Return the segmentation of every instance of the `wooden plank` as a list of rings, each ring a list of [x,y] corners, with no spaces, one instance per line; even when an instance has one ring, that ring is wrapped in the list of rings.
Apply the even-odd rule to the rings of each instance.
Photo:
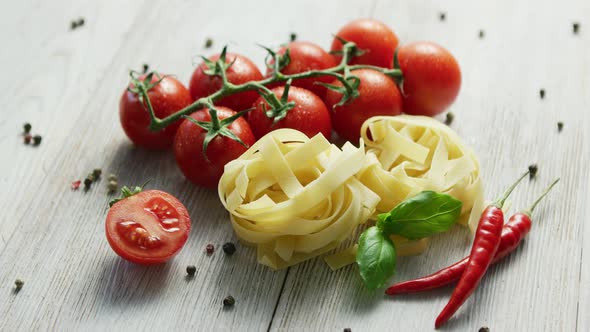
[[[485,325],[496,331],[536,330],[553,331],[571,331],[577,329],[584,332],[590,325],[588,287],[581,287],[579,279],[583,233],[590,237],[588,227],[583,227],[589,200],[586,183],[588,177],[590,117],[586,109],[588,104],[589,51],[588,34],[574,36],[571,31],[571,21],[589,22],[588,5],[578,1],[563,2],[557,9],[551,1],[538,1],[533,5],[504,1],[486,3],[459,1],[441,3],[432,1],[395,2],[379,1],[373,15],[395,28],[404,42],[412,40],[436,40],[457,55],[463,71],[462,91],[452,111],[456,116],[452,126],[473,147],[480,159],[488,197],[494,196],[531,163],[539,163],[538,179],[519,187],[513,198],[514,208],[526,207],[554,177],[561,177],[562,181],[546,202],[536,211],[533,230],[523,246],[503,262],[491,268],[483,283],[447,327],[454,330],[475,331]],[[452,290],[448,288],[421,295],[386,298],[381,294],[367,294],[359,280],[357,267],[351,267],[332,273],[321,260],[316,260],[291,268],[272,326],[272,330],[341,330],[346,327],[362,331],[425,331],[433,328],[435,318],[446,302]],[[470,242],[465,230],[457,229],[452,233],[435,237],[428,252],[421,256],[399,259],[397,275],[391,281],[404,280],[433,272],[468,253]],[[590,279],[589,260],[586,247],[583,281],[587,286]],[[557,134],[556,121],[565,121],[564,132]],[[540,101],[538,92],[541,87],[547,91],[545,99]],[[446,21],[439,21],[439,12],[446,12]],[[479,40],[479,29],[485,29],[485,37]]]

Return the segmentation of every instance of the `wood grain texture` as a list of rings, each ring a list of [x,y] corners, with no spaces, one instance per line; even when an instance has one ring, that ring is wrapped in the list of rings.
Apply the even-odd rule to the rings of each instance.
[[[327,48],[338,27],[353,18],[371,16],[392,25],[402,41],[435,40],[455,53],[463,70],[462,92],[451,110],[456,116],[452,126],[479,155],[488,197],[496,195],[531,163],[539,164],[538,179],[521,186],[513,196],[513,207],[526,207],[555,176],[563,180],[535,214],[534,228],[525,244],[503,262],[491,268],[480,287],[445,329],[472,331],[487,325],[494,331],[587,331],[590,327],[590,230],[584,222],[590,212],[590,143],[590,3],[584,0],[519,2],[505,0],[473,3],[465,0],[396,2],[384,1],[255,1],[88,1],[59,0],[50,2],[30,0],[0,2],[0,38],[5,42],[0,58],[5,72],[0,78],[0,228],[0,331],[144,329],[339,331],[348,326],[357,331],[429,331],[452,290],[448,288],[421,295],[390,298],[364,291],[354,265],[332,273],[320,258],[276,273],[255,263],[255,250],[239,246],[235,255],[227,258],[220,249],[210,257],[204,254],[204,246],[210,242],[218,246],[235,238],[216,193],[186,183],[169,152],[152,153],[132,147],[118,126],[117,101],[127,82],[127,71],[144,63],[187,82],[192,71],[194,55],[215,53],[224,43],[262,66],[264,53],[255,43],[274,46],[286,41],[292,31]],[[118,175],[120,183],[137,184],[152,177],[151,187],[171,192],[185,203],[195,223],[188,244],[172,262],[156,267],[138,267],[116,258],[104,238],[107,191],[104,179],[87,192],[69,190],[70,181],[82,178],[95,166]],[[429,250],[421,256],[401,258],[394,281],[415,277],[435,270],[465,255],[472,241],[464,229],[459,228],[433,239]],[[18,130],[28,120],[45,139],[38,149],[22,145]],[[233,309],[224,311],[220,301],[230,293],[238,301]],[[69,20],[85,16],[86,26],[70,32]],[[189,264],[197,265],[197,276],[186,280],[184,269]],[[11,288],[16,277],[26,281],[18,295]],[[214,49],[202,48],[207,36],[215,40]],[[580,34],[572,35],[571,23],[581,22]],[[564,132],[557,134],[556,122],[564,121]],[[546,90],[545,100],[538,97],[541,87]],[[446,12],[446,21],[439,21],[439,12]],[[486,31],[483,40],[478,38],[479,29]]]

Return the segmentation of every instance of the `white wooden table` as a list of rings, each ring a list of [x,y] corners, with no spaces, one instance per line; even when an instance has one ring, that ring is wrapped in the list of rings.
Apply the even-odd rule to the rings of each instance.
[[[0,89],[0,331],[65,330],[284,330],[340,331],[349,326],[354,331],[431,331],[434,319],[452,291],[450,287],[422,295],[393,298],[364,291],[355,265],[332,273],[320,258],[275,273],[256,263],[254,250],[239,245],[235,255],[227,258],[220,249],[210,257],[204,254],[204,245],[236,240],[216,193],[187,183],[176,167],[171,152],[153,153],[132,147],[118,123],[118,100],[128,80],[127,71],[146,63],[162,72],[175,74],[185,83],[192,74],[194,55],[216,53],[224,43],[262,65],[264,53],[255,43],[274,46],[288,40],[290,32],[327,48],[336,29],[355,17],[376,17],[392,26],[402,41],[433,40],[449,48],[459,60],[464,75],[461,94],[451,110],[456,116],[452,127],[473,147],[480,159],[488,198],[497,194],[532,162],[540,166],[537,179],[521,186],[514,195],[513,207],[526,207],[554,176],[563,180],[535,214],[534,227],[528,239],[512,256],[491,268],[480,287],[444,329],[474,332],[486,325],[493,331],[590,331],[590,229],[588,225],[590,176],[590,2],[585,0],[543,1],[363,1],[171,1],[7,0],[0,3],[0,37],[2,41]],[[105,240],[104,225],[108,197],[105,178],[88,192],[70,190],[70,183],[97,167],[118,175],[120,184],[138,184],[151,177],[150,187],[169,191],[185,203],[193,219],[193,229],[186,247],[169,263],[152,268],[129,264],[115,255]],[[424,255],[399,259],[396,281],[427,274],[467,254],[471,240],[466,229],[457,227],[453,232],[435,238]],[[23,145],[20,133],[23,122],[32,122],[33,132],[43,135],[43,143],[37,148]],[[221,299],[230,294],[236,298],[235,308],[224,311]],[[70,21],[81,16],[87,20],[85,26],[70,32]],[[195,279],[185,279],[186,265],[198,266]],[[26,281],[18,295],[13,290],[16,278]],[[214,38],[214,49],[203,49],[206,37]],[[572,34],[572,22],[580,22],[579,35]],[[563,132],[557,133],[556,122],[564,121]],[[545,99],[539,99],[539,89],[546,89]],[[439,20],[439,12],[446,12],[446,20]]]

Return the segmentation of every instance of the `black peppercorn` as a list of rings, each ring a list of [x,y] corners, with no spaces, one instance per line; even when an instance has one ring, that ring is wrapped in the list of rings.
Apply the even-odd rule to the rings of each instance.
[[[224,298],[223,303],[224,307],[229,307],[234,306],[235,302],[235,299],[231,295]]]
[[[544,99],[545,95],[545,91],[544,89],[540,89],[539,91],[539,95],[541,99]]]
[[[446,17],[446,13],[442,12],[439,14],[439,17],[440,21],[445,21]]]
[[[42,137],[40,135],[37,135],[33,136],[33,145],[36,146],[40,145],[42,140]]]
[[[557,123],[557,127],[559,133],[560,132],[563,130],[563,125],[564,127],[563,121],[562,123],[561,121]]]
[[[226,242],[228,243],[223,244],[222,248],[224,252],[228,255],[232,255],[235,253],[236,249],[235,244],[231,242]]]
[[[344,328],[343,332],[351,332],[352,331],[351,328]]]
[[[487,327],[482,327],[477,331],[480,332],[490,332],[490,329]]]
[[[149,65],[144,63],[142,66],[142,73],[145,74],[147,73],[149,69]]]
[[[538,170],[538,166],[535,164],[533,164],[528,167],[529,173],[529,179],[531,180],[535,178]]]
[[[480,30],[479,33],[479,38],[482,39],[484,38],[485,34],[484,30]]]
[[[196,271],[196,267],[194,265],[190,265],[186,267],[186,271],[188,276],[193,277],[195,275]]]
[[[445,122],[443,122],[447,125],[451,125],[454,119],[454,114],[452,112],[448,112],[446,115]]]
[[[296,40],[297,38],[297,34],[295,33],[291,33],[290,36],[290,41],[292,42]]]
[[[211,38],[207,38],[205,42],[205,48],[211,48],[213,45],[213,40]]]
[[[91,180],[93,179],[91,179],[87,177],[87,178],[84,179],[84,185],[85,189],[89,190],[93,181]]]
[[[16,279],[15,282],[15,291],[17,292],[21,290],[24,284],[24,283],[25,282],[20,279]]]
[[[32,125],[29,123],[25,123],[23,126],[24,133],[26,134],[30,133],[31,129],[32,129]]]
[[[578,34],[580,25],[578,22],[574,22],[572,25],[572,29],[574,34]]]
[[[99,168],[95,168],[97,169],[94,169],[92,173],[95,179],[101,178],[100,177],[102,173],[102,170]]]

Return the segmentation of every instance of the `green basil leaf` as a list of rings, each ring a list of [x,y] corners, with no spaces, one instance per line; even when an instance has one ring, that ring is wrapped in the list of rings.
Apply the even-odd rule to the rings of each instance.
[[[378,217],[377,225],[386,235],[396,234],[412,240],[415,240],[431,236],[435,234],[447,231],[455,224],[461,214],[462,202],[449,195],[430,191],[423,191],[417,195],[403,201],[388,213],[380,214]]]
[[[390,238],[384,234],[378,227],[374,226],[365,230],[360,236],[357,253],[356,260],[360,270],[360,274],[367,288],[371,289],[375,289],[383,287],[388,279],[394,274],[396,265],[396,254],[394,245]]]

